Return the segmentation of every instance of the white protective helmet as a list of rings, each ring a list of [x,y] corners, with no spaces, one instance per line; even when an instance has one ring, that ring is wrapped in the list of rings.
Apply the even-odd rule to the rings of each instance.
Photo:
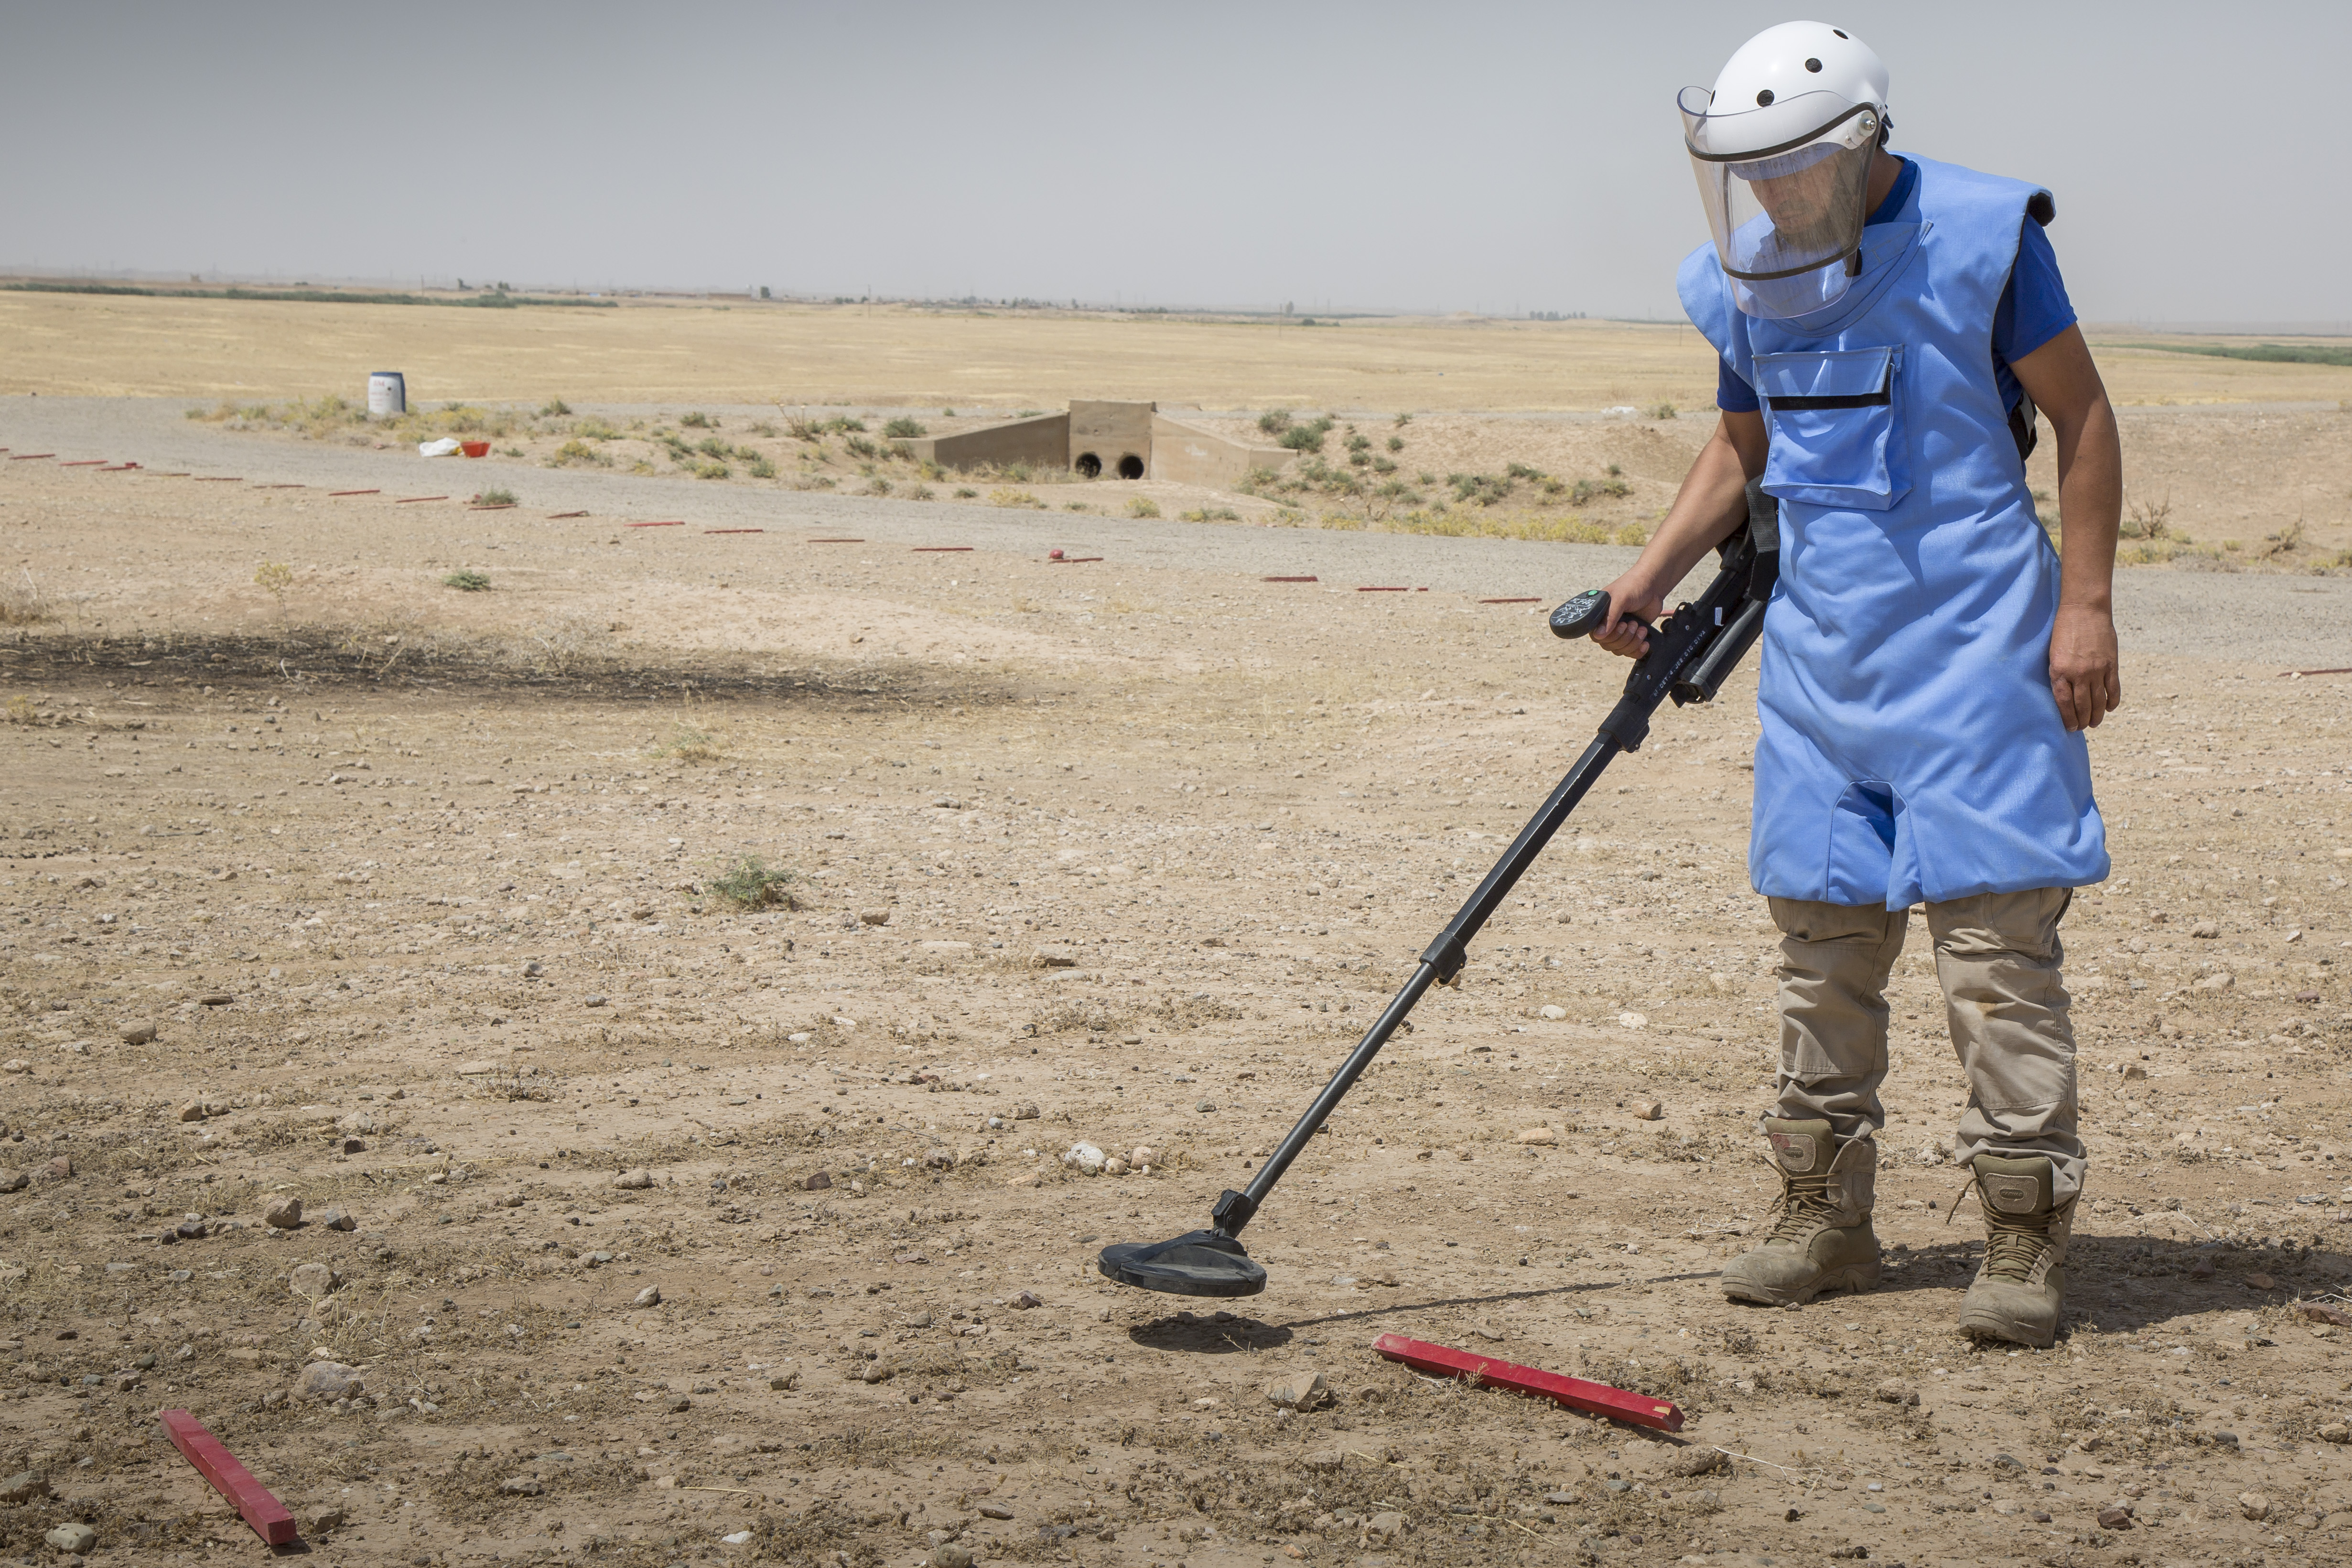
[[[1772,26],[1750,38],[1726,63],[1712,89],[1686,87],[1679,96],[1686,142],[1719,258],[1742,311],[1783,320],[1821,309],[1842,296],[1858,265],[1871,168],[1885,135],[1888,74],[1877,54],[1842,28],[1802,20]]]

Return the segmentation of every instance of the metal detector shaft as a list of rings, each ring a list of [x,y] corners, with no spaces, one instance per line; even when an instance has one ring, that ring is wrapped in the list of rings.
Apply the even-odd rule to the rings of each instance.
[[[1467,946],[1618,753],[1638,749],[1648,734],[1651,714],[1671,696],[1677,703],[1708,700],[1760,628],[1760,605],[1748,614],[1758,554],[1744,529],[1722,546],[1722,569],[1696,602],[1685,605],[1653,630],[1647,652],[1637,661],[1621,698],[1579,760],[1421,958],[1412,976],[1244,1190],[1222,1192],[1211,1213],[1214,1235],[1230,1239],[1245,1227],[1281,1177],[1432,985],[1454,983],[1466,959]],[[1580,635],[1609,621],[1608,595],[1595,592],[1554,612],[1553,629],[1563,637]],[[1686,678],[1704,673],[1703,690]],[[1707,658],[1718,647],[1726,657]]]
[[[1594,741],[1417,963],[1415,971],[1285,1139],[1264,1163],[1243,1192],[1223,1194],[1213,1214],[1213,1223],[1222,1235],[1236,1235],[1432,984],[1451,983],[1465,963],[1467,946],[1621,749],[1615,740],[1603,736]]]

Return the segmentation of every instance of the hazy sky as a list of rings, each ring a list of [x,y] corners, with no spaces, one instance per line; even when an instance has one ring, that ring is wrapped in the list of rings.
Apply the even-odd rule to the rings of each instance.
[[[0,1],[0,131],[12,155],[0,216],[0,267],[581,287],[694,287],[1191,304],[1668,314],[1675,260],[1706,236],[1673,102],[1756,29],[1805,15],[1849,27],[1890,63],[1895,146],[2048,184],[2061,215],[2051,234],[2081,314],[2097,321],[2344,321],[2352,230],[2343,109],[2352,4],[1849,4],[1810,12],[1745,5],[945,5],[231,4]]]

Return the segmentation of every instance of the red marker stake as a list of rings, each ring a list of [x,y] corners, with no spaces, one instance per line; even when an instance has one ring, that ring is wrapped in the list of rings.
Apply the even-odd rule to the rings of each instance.
[[[1355,590],[1360,593],[1400,593],[1412,591],[1403,586],[1360,586]]]
[[[329,492],[330,498],[381,494],[380,489],[364,489],[341,490]]]
[[[395,498],[395,504],[413,504],[422,502],[445,501],[451,499],[446,495],[406,498]]]
[[[1672,1402],[1392,1334],[1385,1334],[1372,1347],[1384,1357],[1428,1373],[1452,1377],[1466,1377],[1477,1384],[1552,1401],[1563,1406],[1669,1433],[1681,1430],[1684,1415]]]
[[[753,534],[763,533],[764,530],[761,528],[732,528],[729,529],[707,529],[703,531],[706,534]]]
[[[163,1410],[159,1416],[166,1436],[211,1485],[235,1506],[243,1519],[268,1545],[279,1546],[294,1542],[298,1532],[292,1514],[187,1410]]]
[[[1498,597],[1495,598],[1485,598],[1478,601],[1481,605],[1496,605],[1538,603],[1542,602],[1538,597]]]
[[[559,520],[579,518],[583,518],[590,515],[586,510],[576,510],[559,513],[550,514],[550,520]]]
[[[976,547],[912,547],[912,552],[971,552]]]
[[[677,526],[684,526],[683,520],[634,522],[624,525],[629,528],[653,528]]]
[[[1291,575],[1289,576],[1267,576],[1261,578],[1262,582],[1276,584],[1297,584],[1319,582],[1319,577],[1313,575]]]
[[[60,463],[60,467],[97,467],[103,466],[109,460],[102,458],[98,459],[72,460]]]

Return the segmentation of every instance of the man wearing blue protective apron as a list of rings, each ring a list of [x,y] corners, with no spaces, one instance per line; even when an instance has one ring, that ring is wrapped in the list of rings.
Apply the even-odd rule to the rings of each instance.
[[[1955,1045],[1971,1088],[1957,1142],[1982,1208],[1989,1239],[1958,1326],[1978,1338],[2048,1346],[2060,1324],[2067,1236],[2085,1171],[2058,926],[2074,888],[2104,879],[2109,866],[2084,737],[2122,698],[2109,594],[2122,484],[2116,422],[2043,234],[2055,205],[2037,186],[1887,151],[1887,70],[1873,51],[1842,28],[1795,22],[1764,31],[1735,53],[1713,88],[1682,94],[1685,140],[1714,235],[1679,269],[1684,308],[1720,356],[1720,425],[1637,564],[1609,587],[1618,617],[1595,640],[1637,657],[1671,587],[1754,506],[1759,524],[1777,502],[1779,574],[1763,630],[1750,872],[1782,933],[1779,1105],[1761,1125],[1784,1185],[1774,1229],[1722,1275],[1731,1298],[1779,1305],[1875,1285],[1881,1264],[1871,1221],[1889,1015],[1884,991],[1915,905],[1923,905]],[[2057,437],[2063,560],[2039,521],[2024,474],[2040,409]]]

